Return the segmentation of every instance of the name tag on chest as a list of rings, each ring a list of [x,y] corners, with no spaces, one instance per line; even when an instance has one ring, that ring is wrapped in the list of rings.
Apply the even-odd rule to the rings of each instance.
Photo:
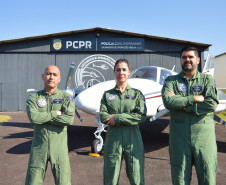
[[[60,98],[57,98],[53,99],[52,103],[57,104],[63,104],[64,100],[65,99]]]
[[[201,85],[193,85],[192,87],[191,85],[191,90],[194,92],[201,92],[203,90],[203,86]]]
[[[125,95],[125,97],[123,98],[128,99],[135,99],[135,96],[133,95]]]

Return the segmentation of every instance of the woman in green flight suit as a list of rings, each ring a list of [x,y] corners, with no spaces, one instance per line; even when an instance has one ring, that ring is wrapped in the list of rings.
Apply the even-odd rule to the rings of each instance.
[[[121,166],[122,159],[125,158],[127,176],[131,184],[136,185],[144,185],[144,149],[142,139],[139,128],[138,124],[146,120],[146,110],[145,99],[142,93],[138,90],[130,87],[127,82],[128,77],[130,73],[130,69],[128,61],[125,59],[120,59],[115,62],[114,72],[116,80],[116,85],[114,88],[107,91],[104,94],[101,101],[100,114],[100,118],[103,123],[109,125],[105,143],[104,148],[104,185],[114,185],[118,184]]]

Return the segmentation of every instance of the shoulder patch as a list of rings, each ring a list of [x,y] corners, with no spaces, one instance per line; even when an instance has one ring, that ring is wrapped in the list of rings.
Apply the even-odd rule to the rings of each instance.
[[[67,97],[70,102],[73,102],[74,98],[73,100],[73,96],[69,96]]]
[[[145,97],[141,92],[141,97],[145,102]]]

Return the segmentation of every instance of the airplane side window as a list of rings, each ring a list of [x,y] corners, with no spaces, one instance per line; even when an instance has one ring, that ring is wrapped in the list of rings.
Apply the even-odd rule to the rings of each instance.
[[[159,84],[162,85],[163,85],[165,80],[168,76],[172,75],[173,74],[169,71],[162,69],[160,75],[160,79]]]
[[[153,81],[156,82],[157,73],[157,69],[155,67],[154,69],[150,69],[144,72],[143,77],[144,79],[148,79]]]
[[[130,78],[140,78],[147,79],[151,80],[155,82],[157,81],[157,69],[155,68],[147,68],[140,70],[135,72],[135,73],[130,76]]]
[[[134,75],[133,73],[133,77],[138,78],[142,78],[144,73],[143,71],[137,71]]]

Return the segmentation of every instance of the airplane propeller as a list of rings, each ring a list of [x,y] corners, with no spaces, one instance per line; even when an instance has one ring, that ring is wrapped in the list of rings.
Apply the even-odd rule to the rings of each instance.
[[[65,89],[67,90],[70,89],[72,82],[72,78],[74,73],[75,65],[74,67],[74,62],[72,62],[70,66],[67,78],[66,83]]]
[[[73,74],[74,74],[75,67],[75,63],[73,61],[70,66],[66,82],[65,91],[74,96],[75,95],[75,91],[72,92],[70,89],[71,87]],[[82,118],[81,117],[76,108],[75,106],[75,113],[81,122],[83,122]]]

